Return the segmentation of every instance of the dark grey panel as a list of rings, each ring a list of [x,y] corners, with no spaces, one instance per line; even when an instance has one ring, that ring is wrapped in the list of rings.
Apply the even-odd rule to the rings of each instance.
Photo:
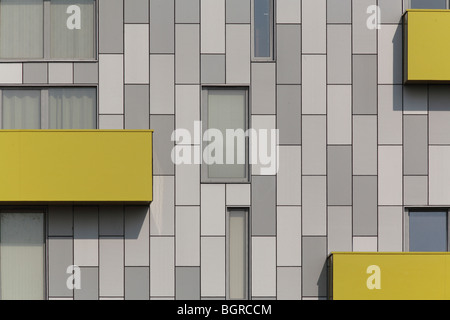
[[[149,267],[125,267],[125,300],[149,300],[150,293],[149,290]]]
[[[73,206],[49,206],[48,213],[48,236],[73,236]]]
[[[124,209],[122,205],[115,205],[113,206],[99,206],[99,236],[124,236]]]
[[[276,180],[274,176],[253,176],[252,179],[252,222],[252,230],[251,232],[253,236],[276,236]]]
[[[226,0],[226,23],[250,23],[251,13],[250,8],[251,4],[251,0]]]
[[[174,22],[175,18],[174,9],[174,0],[150,0],[150,53],[174,53],[174,28],[175,24]]]
[[[200,23],[200,0],[175,0],[175,23]]]
[[[23,83],[26,84],[42,84],[47,83],[48,79],[48,64],[46,63],[24,63],[23,66]]]
[[[67,281],[70,275],[67,272],[67,268],[73,264],[73,242],[72,238],[56,238],[50,237],[47,242],[48,246],[48,283],[49,297],[73,297],[73,291],[67,287]]]
[[[225,55],[201,55],[201,82],[205,84],[221,84],[225,83]]]
[[[301,85],[279,85],[277,88],[277,127],[279,130],[279,141],[280,145],[285,144],[292,144],[301,145]]]
[[[428,118],[426,115],[404,115],[404,159],[403,157],[404,164],[404,175],[426,175],[428,171]]]
[[[176,291],[175,296],[176,300],[200,300],[200,267],[176,267]]]
[[[302,273],[302,296],[319,297],[327,296],[327,262],[326,237],[302,237],[302,254],[303,258]]]
[[[149,15],[149,0],[124,0],[125,10],[125,23],[148,23]]]
[[[124,16],[123,0],[98,0],[99,10],[99,53],[123,53],[123,14]]]
[[[327,163],[328,169],[327,183],[328,189],[328,205],[352,205],[352,150],[351,146],[328,146],[328,159]]]
[[[97,84],[99,79],[98,74],[98,63],[96,62],[94,63],[74,63],[74,83],[77,84]]]
[[[125,85],[125,129],[149,129],[149,85]]]
[[[74,297],[75,300],[98,300],[99,295],[98,284],[98,278],[99,276],[98,267],[80,267],[80,271],[81,289],[74,289],[75,296]]]
[[[353,114],[377,114],[377,55],[353,55]]]
[[[377,197],[377,176],[353,176],[353,236],[377,236]]]

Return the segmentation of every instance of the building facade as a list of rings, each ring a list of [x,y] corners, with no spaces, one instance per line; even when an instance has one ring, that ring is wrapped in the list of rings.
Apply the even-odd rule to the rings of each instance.
[[[380,252],[448,251],[448,210],[450,203],[450,90],[444,79],[431,78],[405,83],[404,70],[419,63],[405,55],[404,33],[408,25],[402,20],[407,9],[449,9],[446,0],[0,0],[0,109],[1,121],[0,144],[14,155],[2,162],[4,179],[0,206],[0,299],[328,299],[336,279],[329,259],[331,252]],[[152,141],[136,138],[136,133],[153,135]],[[65,132],[75,134],[70,142],[58,135]],[[101,139],[107,134],[118,134],[106,141]],[[36,138],[41,131],[51,137]],[[12,145],[25,146],[17,152]],[[408,28],[408,37],[416,31]]]

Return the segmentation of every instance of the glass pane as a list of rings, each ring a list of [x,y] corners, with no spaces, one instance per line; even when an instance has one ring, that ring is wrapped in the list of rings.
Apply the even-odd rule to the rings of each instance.
[[[414,9],[446,9],[446,4],[447,0],[411,0],[411,8]]]
[[[214,164],[208,165],[208,178],[245,178],[247,174],[246,163],[246,141],[245,137],[246,125],[246,90],[208,90],[208,129],[216,129],[220,131],[221,139],[219,140],[209,136],[211,141],[206,142],[206,148],[213,150],[217,145],[216,152],[205,152],[207,164],[214,159],[218,161]],[[207,156],[212,154],[212,160]],[[221,156],[217,151],[222,152]],[[227,130],[229,135],[227,140]]]
[[[43,58],[43,0],[0,0],[0,58]]]
[[[24,300],[44,299],[44,218],[42,213],[2,213],[0,219],[0,226],[1,237],[0,242],[1,298],[7,300],[17,299]]]
[[[2,121],[3,129],[40,129],[40,90],[3,90],[2,111]]]
[[[409,251],[430,252],[438,252],[447,251],[447,212],[410,212],[409,217]]]
[[[58,88],[58,89],[49,89],[49,129],[96,129],[96,90],[93,88]]]
[[[272,0],[254,0],[254,56],[262,58],[271,58],[271,7]]]
[[[51,57],[59,59],[86,59],[94,57],[94,0],[51,0]]]
[[[229,255],[229,299],[247,299],[247,280],[248,276],[247,255],[247,225],[246,212],[244,211],[234,210],[229,213],[229,233],[228,237]]]

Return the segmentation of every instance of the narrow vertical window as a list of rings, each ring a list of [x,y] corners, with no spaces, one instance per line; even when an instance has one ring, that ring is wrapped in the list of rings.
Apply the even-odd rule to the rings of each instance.
[[[33,58],[43,58],[44,53],[43,46],[43,34],[44,30],[43,11],[44,9],[43,0],[0,0],[0,58],[4,59]]]
[[[49,90],[49,129],[96,129],[96,90],[93,88],[57,88]]]
[[[273,0],[253,0],[252,15],[253,44],[253,57],[256,59],[273,59],[273,12]]]
[[[447,211],[427,211],[409,211],[409,225],[408,229],[409,237],[409,251],[420,252],[443,252],[448,250],[448,230]]]
[[[203,152],[202,181],[207,182],[248,182],[248,140],[246,136],[246,132],[248,127],[248,98],[247,89],[235,88],[208,88],[203,90],[203,112],[202,116],[204,133]]]
[[[3,90],[2,107],[2,129],[40,129],[40,90]]]
[[[39,300],[44,299],[44,213],[18,213],[2,212],[0,215],[0,277],[1,299],[6,300]]]
[[[248,272],[249,268],[248,263],[248,214],[246,209],[230,209],[228,213],[227,252],[228,255],[227,260],[227,298],[233,300],[244,299],[248,299],[248,283],[249,277]]]

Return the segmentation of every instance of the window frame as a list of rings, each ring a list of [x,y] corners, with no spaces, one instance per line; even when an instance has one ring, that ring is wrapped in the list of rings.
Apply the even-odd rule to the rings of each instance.
[[[99,19],[98,0],[94,0],[94,12],[93,17],[94,17],[93,40],[93,51],[94,49],[93,57],[89,58],[73,58],[69,59],[65,58],[52,58],[51,55],[51,0],[43,0],[43,57],[39,58],[20,58],[22,57],[14,58],[0,58],[0,63],[5,62],[74,62],[98,62],[99,46]]]
[[[87,86],[83,85],[69,86],[66,85],[62,86],[29,86],[19,87],[13,86],[9,87],[5,86],[0,86],[0,130],[8,130],[3,128],[3,91],[6,90],[33,90],[40,91],[40,129],[35,130],[52,130],[49,128],[50,118],[49,110],[50,100],[49,91],[52,89],[70,89],[85,88],[94,89],[96,94],[95,109],[95,129],[93,130],[99,129],[99,93],[98,86]],[[55,130],[67,130],[65,129],[52,129]]]
[[[275,33],[276,23],[276,7],[275,0],[270,0],[271,12],[269,22],[270,20],[270,57],[255,57],[255,35],[254,12],[254,1],[256,0],[251,0],[251,18],[250,22],[251,28],[251,61],[260,62],[273,62],[277,59],[275,57],[276,53],[275,46],[276,42],[275,39],[276,31]]]
[[[48,259],[48,206],[13,206],[7,205],[0,207],[0,213],[15,213],[19,214],[24,213],[39,213],[43,215],[43,277],[43,291],[42,300],[49,300],[49,293],[48,282],[49,278],[48,269],[49,268]],[[1,292],[1,287],[0,290],[0,301],[2,301]]]
[[[226,211],[226,219],[225,242],[226,259],[225,274],[226,281],[225,296],[225,300],[230,300],[230,269],[229,264],[230,258],[229,245],[230,229],[229,225],[230,219],[230,213],[236,211],[245,212],[246,233],[246,242],[245,246],[246,252],[245,256],[246,260],[246,273],[245,290],[246,298],[238,300],[251,300],[251,287],[252,289],[251,280],[251,244],[251,207],[233,206],[227,206]]]
[[[445,212],[447,221],[447,248],[445,252],[450,252],[450,208],[436,207],[412,207],[410,208],[405,208],[403,226],[404,230],[403,245],[403,252],[411,252],[409,246],[410,239],[409,230],[409,221],[411,212]]]
[[[201,120],[202,126],[200,150],[201,154],[201,183],[223,183],[246,184],[250,183],[251,177],[250,151],[250,138],[247,134],[245,137],[245,166],[246,176],[243,178],[212,178],[208,176],[208,164],[204,163],[203,154],[205,143],[203,140],[204,133],[208,128],[208,94],[210,90],[240,90],[245,91],[245,99],[246,103],[245,110],[245,122],[246,128],[243,129],[245,133],[250,127],[250,88],[247,86],[212,86],[208,85],[201,88]]]

